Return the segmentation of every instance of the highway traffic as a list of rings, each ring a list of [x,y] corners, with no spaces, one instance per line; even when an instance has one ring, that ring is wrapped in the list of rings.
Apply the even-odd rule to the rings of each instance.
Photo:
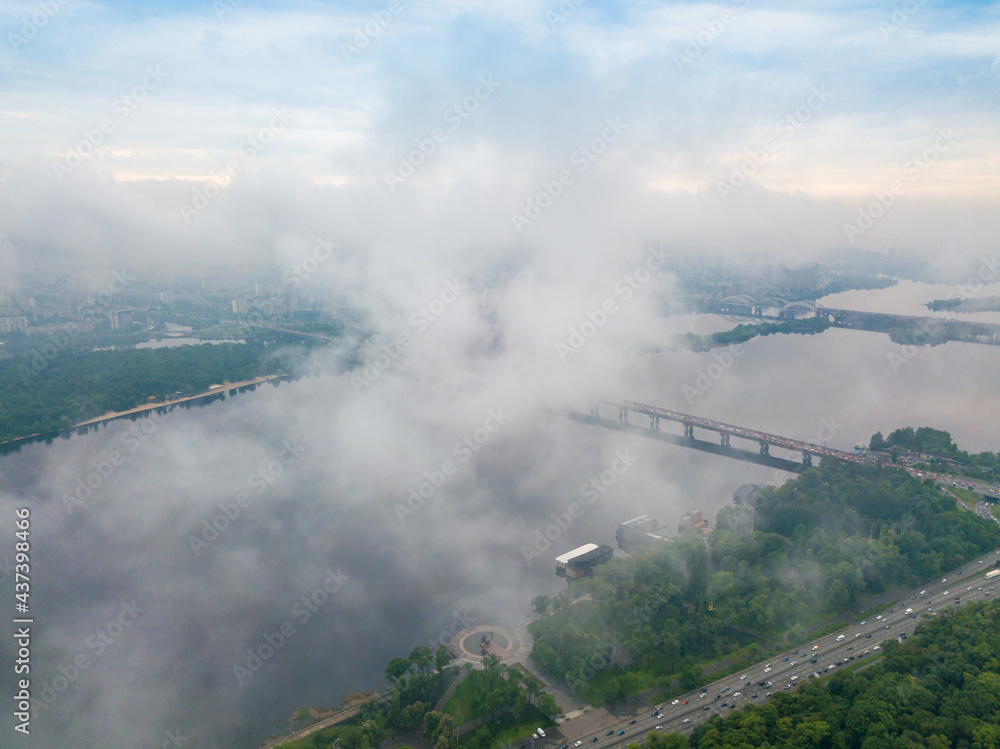
[[[560,749],[586,745],[598,749],[611,749],[642,741],[650,731],[687,732],[716,715],[723,715],[749,704],[764,703],[775,693],[792,690],[811,678],[827,676],[862,659],[878,657],[884,641],[891,639],[903,640],[911,635],[920,621],[953,607],[976,601],[996,599],[998,578],[987,581],[985,574],[1000,557],[1000,551],[994,551],[905,595],[895,605],[834,633],[782,654],[659,705],[644,710],[598,732],[579,736],[573,736],[570,720],[558,728],[568,741]]]

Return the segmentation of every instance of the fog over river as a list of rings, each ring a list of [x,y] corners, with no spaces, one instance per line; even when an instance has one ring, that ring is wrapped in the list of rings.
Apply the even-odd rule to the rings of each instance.
[[[35,698],[55,697],[36,712],[37,745],[159,747],[166,731],[179,731],[200,746],[252,746],[304,705],[332,706],[352,692],[384,688],[384,664],[418,644],[446,636],[456,619],[513,625],[526,616],[532,596],[562,590],[551,557],[585,542],[613,543],[616,523],[645,512],[672,526],[687,509],[698,507],[711,518],[743,481],[784,481],[788,474],[581,424],[545,413],[544,408],[569,405],[585,412],[592,396],[624,397],[812,441],[834,433],[828,444],[843,449],[904,424],[947,428],[967,450],[997,449],[998,423],[982,415],[1000,413],[1000,382],[984,374],[998,371],[1000,348],[957,343],[922,349],[899,365],[902,348],[881,334],[832,329],[815,336],[776,335],[752,340],[734,352],[640,354],[651,341],[692,328],[690,317],[663,318],[653,312],[658,295],[670,292],[666,275],[639,300],[624,304],[563,365],[554,350],[600,301],[562,313],[562,322],[534,325],[528,290],[515,281],[500,293],[469,290],[385,367],[370,369],[371,381],[331,375],[312,376],[152,419],[112,422],[93,433],[30,446],[0,459],[2,517],[27,504],[32,510]],[[525,555],[546,526],[574,500],[583,503],[585,512],[538,558]],[[636,459],[596,503],[583,499],[580,486],[610,466],[618,450]],[[265,662],[247,664],[247,653],[289,620],[296,629]],[[406,501],[410,491],[429,479],[441,484],[424,503]],[[323,587],[335,592],[311,611],[299,600]],[[367,359],[383,366],[394,347],[373,343]],[[102,470],[107,474],[88,497],[78,481]],[[9,663],[12,625],[6,620],[0,652]],[[108,463],[112,450],[125,455],[118,467]]]

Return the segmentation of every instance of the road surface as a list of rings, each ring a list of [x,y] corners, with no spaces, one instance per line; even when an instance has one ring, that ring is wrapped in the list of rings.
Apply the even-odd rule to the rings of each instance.
[[[558,727],[572,749],[576,743],[591,749],[623,749],[629,743],[642,742],[651,731],[686,733],[715,715],[722,715],[747,705],[766,702],[773,693],[792,690],[818,672],[820,676],[826,676],[859,659],[878,656],[883,641],[910,635],[921,620],[953,607],[976,601],[993,600],[998,596],[997,585],[1000,578],[985,580],[985,573],[1000,557],[1000,551],[994,551],[903,596],[898,604],[866,620],[755,665],[705,686],[705,692],[697,689],[664,703],[658,716],[654,715],[654,707],[649,707],[633,718],[621,720],[613,726],[594,733],[574,735],[571,720]],[[914,610],[912,616],[905,613],[906,607]],[[761,686],[762,681],[772,686]]]

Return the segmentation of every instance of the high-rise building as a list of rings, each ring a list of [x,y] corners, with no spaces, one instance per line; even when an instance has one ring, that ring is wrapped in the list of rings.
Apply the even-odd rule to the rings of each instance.
[[[113,310],[109,311],[109,317],[112,330],[131,329],[135,321],[135,316],[136,310],[127,307],[127,309]]]
[[[14,317],[0,317],[0,334],[8,334],[16,331],[27,332],[27,317],[20,316]]]

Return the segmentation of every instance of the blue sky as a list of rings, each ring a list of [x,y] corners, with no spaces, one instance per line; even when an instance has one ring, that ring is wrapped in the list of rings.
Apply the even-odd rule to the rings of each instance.
[[[156,229],[185,233],[172,192],[217,176],[282,107],[295,119],[241,167],[238,181],[250,182],[265,169],[318,188],[334,187],[345,202],[434,201],[438,213],[476,194],[503,220],[568,161],[576,148],[596,136],[608,116],[628,122],[628,134],[595,166],[608,190],[663,202],[666,213],[692,199],[703,201],[709,226],[734,207],[719,200],[720,186],[798,110],[809,115],[754,170],[740,196],[836,202],[834,229],[809,240],[816,248],[838,244],[842,219],[902,175],[905,164],[931,147],[942,127],[959,135],[907,189],[907,202],[929,201],[945,213],[951,201],[991,209],[1000,193],[997,108],[1000,77],[1000,8],[997,4],[909,3],[625,3],[517,1],[499,4],[453,1],[426,3],[196,3],[126,4],[55,0],[45,3],[6,3],[0,10],[0,163],[8,176],[27,179],[43,203],[94,180],[119,197],[137,200],[174,222]],[[500,82],[399,191],[387,189],[386,175],[475,90],[482,75]],[[647,233],[663,232],[651,204],[646,215],[623,218]],[[93,150],[81,141],[105,117],[114,125]],[[924,230],[881,237],[880,246],[898,246],[928,234]],[[20,220],[31,222],[31,200],[20,188],[9,199],[25,202]],[[819,108],[802,110],[813,89],[829,92]],[[151,68],[167,76],[148,91],[140,90]],[[575,197],[582,215],[606,194]],[[32,235],[30,224],[0,226],[14,237]],[[61,175],[56,163],[66,163],[77,152],[81,165]],[[142,96],[120,120],[122,96]],[[150,189],[126,184],[165,182],[155,200]]]

